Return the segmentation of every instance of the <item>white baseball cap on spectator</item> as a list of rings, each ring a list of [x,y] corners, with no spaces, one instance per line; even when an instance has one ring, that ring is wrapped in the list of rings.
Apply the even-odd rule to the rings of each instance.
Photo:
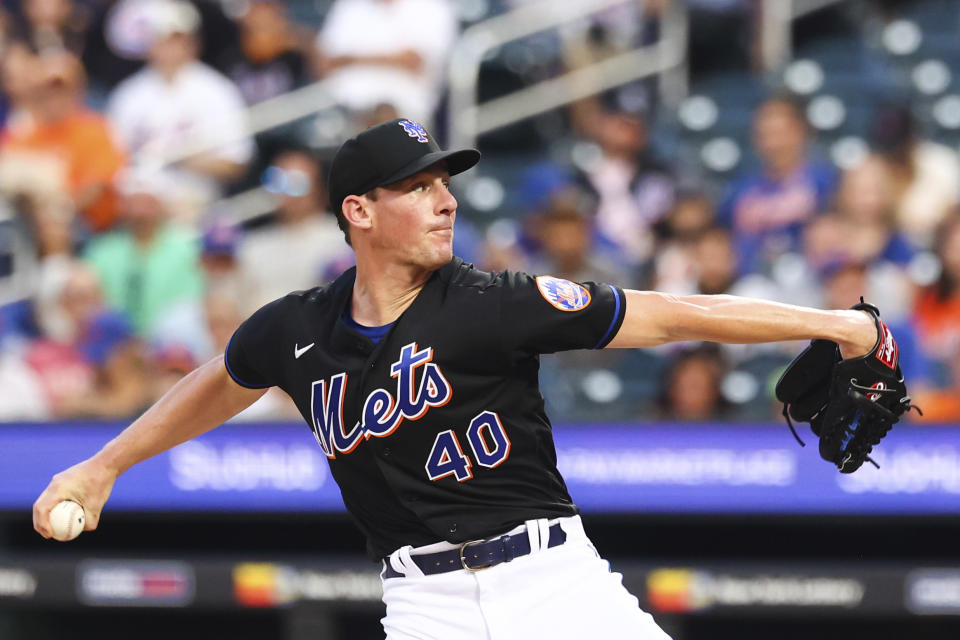
[[[124,170],[115,178],[114,185],[118,193],[125,196],[140,194],[145,194],[154,196],[161,200],[176,190],[176,183],[160,168],[134,165]]]
[[[114,182],[114,186],[118,195],[122,198],[121,210],[122,218],[129,224],[135,219],[152,218],[167,218],[171,213],[173,204],[178,194],[177,182],[166,172],[154,166],[133,166],[121,172]],[[155,202],[153,206],[144,204],[144,196]]]
[[[195,33],[199,28],[201,20],[199,13],[192,3],[182,0],[161,0],[152,4],[148,13],[151,31],[154,39],[159,39],[178,34],[183,34],[187,35]]]

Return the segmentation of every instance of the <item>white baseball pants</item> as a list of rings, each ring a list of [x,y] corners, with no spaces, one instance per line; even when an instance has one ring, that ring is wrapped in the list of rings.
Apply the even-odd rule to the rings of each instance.
[[[444,542],[416,548],[404,547],[392,553],[387,560],[403,577],[383,579],[383,599],[386,605],[386,615],[382,620],[387,640],[529,640],[534,637],[555,640],[582,640],[586,638],[653,640],[671,640],[649,614],[641,610],[637,599],[624,588],[621,574],[610,571],[608,562],[600,558],[585,533],[579,515],[555,520],[533,520],[506,533],[513,535],[526,530],[531,542],[532,553],[475,573],[461,570],[427,576],[410,560],[410,556],[458,548],[452,544]],[[546,549],[548,526],[559,521],[567,536],[566,543]]]

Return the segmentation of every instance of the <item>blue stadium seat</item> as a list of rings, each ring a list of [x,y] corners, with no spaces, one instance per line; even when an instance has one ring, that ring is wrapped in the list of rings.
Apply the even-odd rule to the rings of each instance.
[[[872,64],[868,49],[860,39],[832,37],[812,41],[797,49],[794,53],[795,58],[807,58],[817,61],[827,73],[835,73],[860,74]]]
[[[782,354],[772,353],[764,353],[747,360],[735,367],[735,371],[749,374],[759,386],[758,392],[751,400],[736,406],[735,415],[738,420],[749,421],[769,421],[775,414],[776,401],[772,392],[774,385],[782,372],[790,362],[791,358]]]
[[[751,109],[760,103],[769,93],[769,87],[762,82],[756,75],[745,72],[721,72],[694,79],[691,89],[691,94],[702,94],[710,96],[721,105],[735,105],[746,106]]]
[[[920,26],[925,35],[932,34],[952,34],[955,38],[960,18],[960,4],[953,0],[912,0],[911,2],[902,4],[899,11],[900,17],[911,20]]]

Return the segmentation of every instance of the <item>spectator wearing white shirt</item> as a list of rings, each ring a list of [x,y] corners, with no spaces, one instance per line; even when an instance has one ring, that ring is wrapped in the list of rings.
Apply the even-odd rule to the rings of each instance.
[[[938,228],[951,214],[960,201],[960,158],[955,150],[942,144],[922,138],[911,110],[906,105],[888,104],[880,107],[872,124],[871,136],[873,145],[886,162],[894,198],[895,219],[900,231],[917,247],[927,249],[934,245]]]
[[[289,148],[278,154],[264,174],[264,188],[277,198],[272,223],[249,231],[239,243],[236,256],[243,286],[242,312],[246,315],[293,290],[307,289],[327,282],[353,263],[353,255],[333,214],[326,211],[327,196],[323,184],[323,172],[316,158],[307,149]],[[274,259],[282,254],[283,260]]]
[[[453,4],[448,0],[334,0],[316,41],[320,70],[327,81],[331,94],[339,104],[360,115],[380,109],[384,116],[383,106],[388,105],[394,113],[426,123],[430,121],[440,96],[447,55],[458,31],[458,24]]]
[[[245,106],[239,91],[226,77],[198,60],[199,44],[197,32],[200,22],[199,14],[191,4],[182,0],[158,2],[150,13],[153,36],[146,67],[120,84],[110,97],[107,114],[125,143],[134,164],[161,165],[178,186],[178,192],[171,195],[172,209],[180,222],[193,222],[203,207],[220,194],[223,185],[241,176],[253,152],[253,144],[246,131]],[[199,152],[187,157],[181,155],[192,150]]]

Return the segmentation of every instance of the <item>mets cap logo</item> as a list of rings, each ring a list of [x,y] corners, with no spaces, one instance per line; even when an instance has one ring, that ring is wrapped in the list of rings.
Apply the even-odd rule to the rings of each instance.
[[[397,123],[405,130],[409,137],[416,138],[419,143],[426,143],[429,141],[428,134],[421,124],[412,120],[402,120]]]
[[[590,294],[584,286],[567,280],[550,276],[537,276],[536,282],[541,295],[554,307],[563,311],[578,311],[588,306],[592,300]]]

